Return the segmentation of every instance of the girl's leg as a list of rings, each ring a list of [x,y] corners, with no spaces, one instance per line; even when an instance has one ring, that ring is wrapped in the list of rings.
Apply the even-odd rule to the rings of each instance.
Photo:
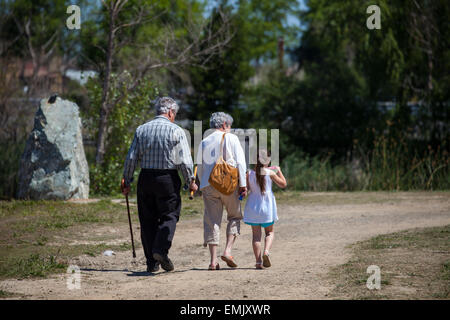
[[[210,266],[216,266],[217,264],[217,249],[218,245],[214,244],[208,244],[209,248],[211,260],[210,261]]]
[[[261,228],[260,226],[252,226],[252,232],[253,236],[252,243],[254,253],[256,260],[257,263],[261,263],[262,262],[261,253],[261,239],[262,235]]]
[[[272,223],[272,225],[265,228],[265,245],[264,254],[266,254],[268,255],[272,246],[272,245],[274,238],[274,226]]]

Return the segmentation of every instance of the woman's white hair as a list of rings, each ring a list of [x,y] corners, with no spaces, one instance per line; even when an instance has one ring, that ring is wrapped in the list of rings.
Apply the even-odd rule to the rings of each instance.
[[[231,126],[233,122],[233,118],[228,114],[223,112],[216,112],[212,114],[210,118],[210,127],[216,129],[220,128],[224,122],[228,125]]]
[[[178,113],[179,107],[175,100],[169,97],[161,97],[163,98],[158,98],[155,104],[155,110],[157,115],[166,114],[171,110],[172,110],[176,113]]]

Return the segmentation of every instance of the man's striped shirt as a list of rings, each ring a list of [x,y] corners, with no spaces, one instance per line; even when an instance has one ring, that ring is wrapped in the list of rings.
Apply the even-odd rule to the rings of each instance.
[[[146,169],[180,169],[187,185],[194,178],[193,171],[193,164],[189,145],[185,133],[182,128],[172,122],[164,116],[157,116],[152,120],[140,126],[136,129],[133,141],[127,155],[124,167],[124,179],[127,186],[133,181],[133,174],[139,161],[140,167]]]

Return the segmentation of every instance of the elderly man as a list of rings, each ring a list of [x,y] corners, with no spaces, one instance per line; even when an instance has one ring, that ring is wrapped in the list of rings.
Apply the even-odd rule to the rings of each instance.
[[[211,115],[210,121],[210,125],[215,131],[207,137],[203,139],[197,155],[198,171],[205,209],[204,212],[204,245],[208,245],[211,257],[209,270],[216,270],[220,268],[217,259],[217,247],[219,243],[220,229],[224,205],[227,211],[227,237],[225,249],[221,258],[226,262],[229,267],[238,267],[231,254],[232,247],[236,237],[240,232],[240,220],[242,219],[241,206],[239,199],[241,193],[244,197],[247,191],[246,184],[246,165],[244,152],[237,136],[229,132],[234,118],[224,112],[216,112]],[[208,183],[211,172],[220,153],[220,145],[224,133],[226,133],[223,145],[223,156],[225,161],[229,164],[238,168],[239,174],[239,187],[231,195],[225,195],[221,193]]]
[[[163,97],[156,102],[156,118],[138,127],[125,161],[122,188],[123,194],[128,194],[130,190],[130,185],[133,180],[133,173],[139,161],[141,167],[137,187],[137,193],[138,211],[141,228],[141,239],[146,259],[148,272],[156,272],[159,268],[159,264],[165,271],[171,271],[175,268],[168,256],[179,217],[181,206],[180,190],[181,184],[177,169],[181,170],[184,180],[192,192],[197,190],[192,168],[193,167],[190,149],[185,133],[174,121],[180,106],[170,97]]]

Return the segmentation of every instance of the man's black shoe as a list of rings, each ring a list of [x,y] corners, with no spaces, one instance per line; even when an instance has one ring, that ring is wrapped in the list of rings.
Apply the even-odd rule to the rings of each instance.
[[[163,269],[167,271],[171,271],[174,270],[174,266],[173,264],[167,255],[162,255],[158,253],[154,253],[153,256],[154,259],[158,261]]]
[[[156,272],[160,269],[159,264],[160,266],[159,262],[155,262],[154,264],[147,265],[147,272],[151,273]]]

